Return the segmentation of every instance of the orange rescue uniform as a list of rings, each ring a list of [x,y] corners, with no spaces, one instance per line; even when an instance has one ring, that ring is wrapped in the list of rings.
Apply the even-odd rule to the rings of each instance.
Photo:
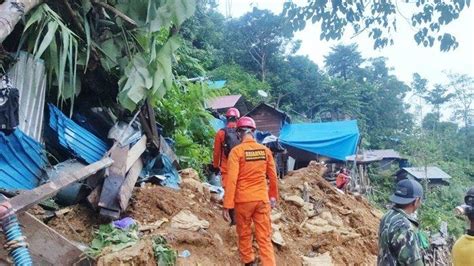
[[[224,208],[229,209],[235,208],[237,226],[236,227],[239,240],[239,251],[241,259],[243,263],[249,263],[255,260],[255,255],[252,245],[252,231],[251,226],[253,221],[255,228],[255,237],[259,246],[261,262],[264,266],[271,265],[276,265],[273,247],[271,240],[271,227],[270,216],[271,210],[269,198],[273,198],[278,199],[278,192],[277,177],[274,159],[270,150],[264,146],[257,143],[252,137],[246,137],[242,143],[234,147],[229,155],[228,162],[228,173],[226,182],[226,192],[224,198]],[[269,187],[267,184],[267,176],[269,180]]]
[[[214,141],[213,163],[213,168],[219,168],[221,173],[222,180],[221,181],[222,186],[224,187],[225,181],[227,174],[227,156],[226,156],[224,151],[225,137],[225,131],[221,129],[217,132]],[[236,127],[236,123],[234,122],[229,122],[227,125],[228,128],[234,128]]]

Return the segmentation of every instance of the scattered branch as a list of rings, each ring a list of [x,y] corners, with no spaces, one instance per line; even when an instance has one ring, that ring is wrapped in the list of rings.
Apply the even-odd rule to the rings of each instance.
[[[91,0],[92,4],[102,7],[107,10],[113,13],[117,16],[121,18],[123,20],[130,26],[133,28],[139,27],[138,26],[138,24],[132,19],[117,9],[112,6],[109,5],[109,4],[101,2],[96,0]]]

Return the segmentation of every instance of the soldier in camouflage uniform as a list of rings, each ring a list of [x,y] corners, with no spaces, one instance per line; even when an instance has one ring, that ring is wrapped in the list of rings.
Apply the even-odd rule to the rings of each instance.
[[[393,208],[386,213],[381,220],[379,231],[379,248],[377,264],[380,266],[411,265],[424,265],[422,255],[421,245],[418,233],[418,221],[413,215],[420,206],[423,195],[423,188],[418,182],[409,179],[405,179],[398,182],[396,186],[395,192],[389,199],[395,204]]]

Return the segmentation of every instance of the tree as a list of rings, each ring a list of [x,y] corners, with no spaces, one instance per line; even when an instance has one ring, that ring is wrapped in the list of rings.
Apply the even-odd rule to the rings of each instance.
[[[289,47],[298,48],[292,46],[295,44],[291,39],[293,36],[293,32],[285,28],[284,17],[275,15],[271,11],[254,8],[252,12],[246,14],[238,19],[228,22],[226,30],[226,41],[225,48],[226,54],[230,55],[230,59],[259,74],[261,81],[264,82],[268,71],[268,64],[275,55],[281,54]]]
[[[302,30],[306,25],[306,21],[321,24],[320,40],[339,40],[348,29],[352,29],[354,36],[364,33],[368,33],[368,37],[374,39],[374,48],[381,48],[394,43],[391,33],[397,31],[397,24],[408,21],[416,31],[414,38],[418,45],[431,48],[437,40],[441,51],[448,51],[459,46],[454,36],[442,30],[448,25],[460,17],[462,12],[470,6],[470,0],[443,1],[435,0],[408,1],[404,4],[411,10],[410,19],[400,11],[399,5],[401,5],[398,0],[376,1],[357,0],[351,1],[344,1],[340,0],[330,1],[309,0],[307,4],[300,6],[291,1],[285,2],[283,13],[287,18],[294,30]]]
[[[441,117],[441,113],[440,112],[441,106],[449,101],[454,95],[451,93],[449,93],[447,87],[444,86],[440,84],[435,84],[433,89],[429,91],[424,95],[424,99],[433,105],[434,110],[437,117],[437,121],[439,121]]]
[[[16,0],[7,0],[2,2],[0,5],[0,44],[5,40],[14,29],[16,24],[20,21],[23,16],[36,6],[40,4],[43,0],[24,0],[20,1]]]
[[[358,49],[357,44],[352,44],[350,45],[339,45],[331,47],[331,51],[328,55],[324,57],[325,67],[329,75],[342,78],[345,80],[356,75],[356,73],[360,70],[360,66],[364,61]]]
[[[453,96],[452,106],[454,109],[454,118],[463,120],[465,129],[472,125],[472,119],[474,115],[474,80],[471,76],[464,74],[460,74],[456,73],[454,74],[449,74],[448,77],[450,81],[448,87],[454,91]]]
[[[469,136],[470,131],[472,135],[472,121],[474,114],[474,109],[473,105],[474,97],[474,80],[472,77],[465,74],[456,74],[449,74],[448,77],[450,80],[448,86],[453,89],[453,101],[451,105],[454,109],[453,115],[455,119],[461,119],[464,125],[464,129],[463,129],[465,144],[463,149],[465,152],[467,160],[470,162],[471,158],[473,138]]]
[[[414,73],[412,77],[412,81],[411,86],[416,96],[417,94],[419,101],[417,108],[419,110],[417,110],[420,115],[420,121],[424,120],[423,119],[422,104],[423,96],[426,94],[427,90],[428,83],[427,79],[420,77],[422,76],[418,73]]]

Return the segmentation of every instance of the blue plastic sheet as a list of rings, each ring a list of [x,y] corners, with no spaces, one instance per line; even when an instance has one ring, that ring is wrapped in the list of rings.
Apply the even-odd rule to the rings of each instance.
[[[158,179],[160,184],[161,185],[176,189],[179,189],[180,179],[179,173],[174,166],[170,158],[165,154],[160,154],[160,155],[150,160],[141,172],[139,182],[149,181],[155,177],[157,181]]]
[[[44,147],[39,143],[25,134],[21,130],[17,129],[8,135],[0,131],[0,188],[8,190],[18,190],[31,189],[36,187],[43,181],[42,178],[47,161],[43,151]]]
[[[72,154],[90,164],[100,160],[104,156],[108,149],[108,145],[103,141],[87,130],[83,128],[67,117],[57,108],[53,104],[48,104],[50,113],[49,127],[57,134],[59,143],[62,147],[72,153]]]
[[[225,122],[223,120],[215,118],[212,118],[210,121],[211,126],[212,126],[215,131],[216,132],[225,127]]]
[[[285,145],[299,149],[313,154],[317,154],[344,161],[347,156],[355,154],[360,135],[356,120],[349,121],[344,121],[321,123],[284,124],[279,137],[281,142]]]

